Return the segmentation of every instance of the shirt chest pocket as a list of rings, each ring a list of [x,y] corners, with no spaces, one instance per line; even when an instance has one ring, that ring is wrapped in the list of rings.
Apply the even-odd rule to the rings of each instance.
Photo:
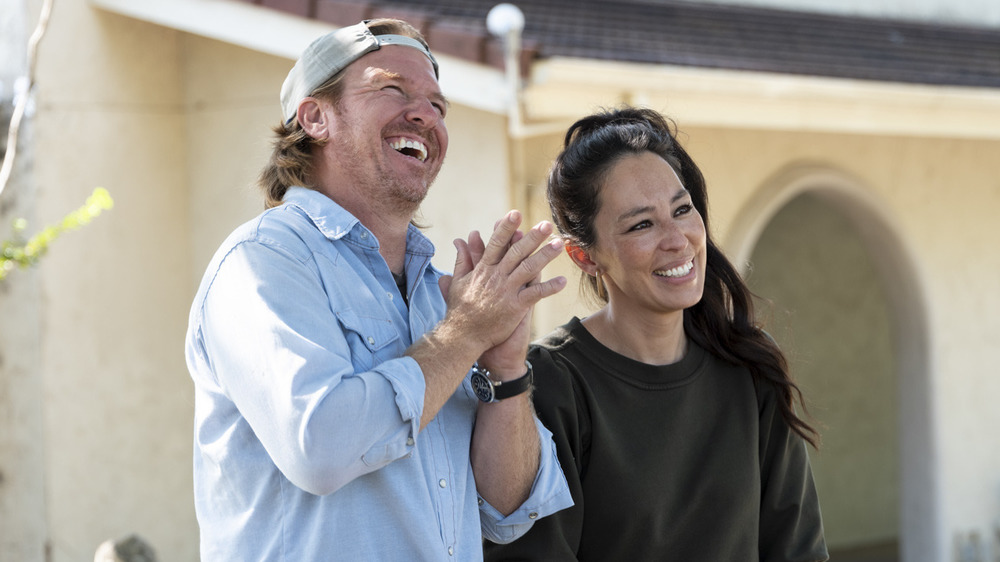
[[[370,370],[380,363],[397,357],[402,354],[400,337],[396,329],[388,319],[376,317],[369,315],[362,316],[353,310],[336,311],[336,316],[343,329],[345,337],[350,348],[352,362],[356,369],[365,370]]]

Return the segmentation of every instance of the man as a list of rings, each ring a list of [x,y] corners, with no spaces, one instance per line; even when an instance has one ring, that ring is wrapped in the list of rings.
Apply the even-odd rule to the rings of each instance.
[[[564,287],[563,277],[540,282],[540,270],[561,251],[561,242],[545,243],[553,228],[548,222],[519,232],[520,214],[513,210],[498,222],[487,245],[476,233],[455,242],[459,253],[452,278],[429,265],[434,247],[410,222],[445,159],[448,137],[443,120],[448,105],[437,84],[437,64],[417,31],[399,20],[377,20],[337,30],[313,42],[290,72],[281,92],[283,118],[272,158],[261,177],[270,209],[232,233],[211,261],[192,308],[186,344],[187,362],[196,387],[195,487],[203,560],[375,560],[481,560],[481,536],[502,543],[524,534],[533,521],[572,504],[549,433],[534,417],[530,399],[531,370],[525,360],[531,307]]]

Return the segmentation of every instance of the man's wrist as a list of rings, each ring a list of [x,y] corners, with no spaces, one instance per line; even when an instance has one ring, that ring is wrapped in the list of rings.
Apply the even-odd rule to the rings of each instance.
[[[526,360],[522,359],[517,363],[508,365],[495,362],[485,361],[481,359],[476,363],[480,368],[490,372],[494,381],[504,382],[520,378],[528,372],[529,368],[529,364]]]
[[[533,370],[530,362],[524,360],[523,373],[514,379],[497,380],[491,372],[478,364],[474,365],[472,371],[472,387],[479,400],[485,403],[494,403],[529,392],[533,383]]]

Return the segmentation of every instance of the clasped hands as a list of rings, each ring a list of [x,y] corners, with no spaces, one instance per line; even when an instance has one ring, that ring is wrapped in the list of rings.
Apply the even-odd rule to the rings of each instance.
[[[524,362],[530,338],[530,319],[533,306],[542,299],[558,292],[566,286],[566,279],[560,276],[541,282],[542,269],[560,254],[563,248],[562,239],[549,240],[554,228],[548,220],[541,222],[525,232],[519,230],[522,214],[514,209],[497,222],[488,243],[484,243],[478,231],[471,232],[467,240],[455,239],[457,255],[453,276],[441,278],[441,289],[448,306],[447,320],[455,323],[470,340],[481,345],[480,363],[502,380],[520,376],[525,371]]]

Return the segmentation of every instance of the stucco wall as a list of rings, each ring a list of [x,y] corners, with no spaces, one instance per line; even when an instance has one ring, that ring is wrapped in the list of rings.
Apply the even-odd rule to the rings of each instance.
[[[89,560],[100,542],[136,532],[151,542],[164,560],[196,560],[196,528],[191,503],[191,391],[181,354],[189,290],[189,227],[181,62],[177,33],[91,9],[83,2],[57,3],[39,55],[37,135],[38,219],[50,224],[81,204],[95,186],[105,186],[115,199],[115,208],[81,230],[60,238],[39,269],[43,330],[41,370],[44,381],[46,483],[51,561]]]
[[[270,153],[271,128],[281,120],[277,94],[292,61],[258,53],[222,42],[180,33],[178,57],[183,68],[183,90],[185,110],[185,157],[190,169],[181,189],[189,196],[190,229],[189,248],[190,283],[192,299],[207,265],[219,245],[234,228],[263,210],[263,200],[255,186],[257,176]]]
[[[824,527],[830,548],[895,542],[899,528],[900,483],[897,373],[893,357],[890,318],[884,285],[872,263],[873,258],[855,225],[835,207],[808,193],[791,201],[775,216],[761,236],[751,259],[752,271],[747,277],[751,289],[765,300],[759,306],[767,331],[775,337],[789,358],[791,371],[805,394],[812,421],[823,435],[819,451],[810,451],[817,488],[822,500]]]

